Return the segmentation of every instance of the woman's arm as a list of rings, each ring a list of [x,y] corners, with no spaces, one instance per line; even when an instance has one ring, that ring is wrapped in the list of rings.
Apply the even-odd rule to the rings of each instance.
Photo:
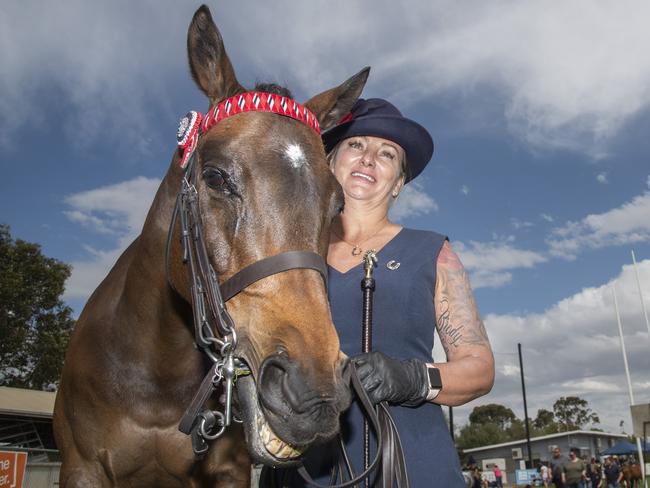
[[[479,315],[466,271],[450,244],[446,240],[437,258],[437,279],[434,297],[438,334],[447,356],[447,362],[434,364],[440,371],[443,388],[433,401],[439,404],[455,406],[464,404],[473,399],[486,394],[491,390],[494,382],[494,358],[484,325]]]

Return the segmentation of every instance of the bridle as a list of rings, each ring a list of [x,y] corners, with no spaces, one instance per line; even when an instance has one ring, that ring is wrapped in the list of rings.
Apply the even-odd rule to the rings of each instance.
[[[166,242],[165,261],[167,278],[171,288],[176,289],[170,279],[170,259],[172,239],[179,217],[183,264],[188,264],[195,342],[212,363],[210,368],[182,417],[179,426],[180,431],[191,436],[193,452],[198,459],[203,458],[210,447],[209,443],[223,435],[232,422],[242,422],[232,413],[233,387],[238,377],[252,374],[246,363],[236,356],[237,336],[233,320],[226,307],[226,302],[252,284],[264,278],[293,269],[312,269],[320,272],[327,290],[327,264],[322,256],[312,251],[288,251],[261,259],[243,268],[220,285],[217,275],[209,259],[202,228],[197,189],[196,148],[200,137],[219,121],[236,114],[249,111],[266,111],[290,117],[304,123],[320,134],[317,118],[305,107],[292,100],[280,95],[256,92],[247,92],[222,101],[204,117],[198,112],[190,112],[181,121],[177,135],[178,146],[184,151],[179,164],[184,171],[181,187],[175,202]],[[335,485],[337,475],[332,479],[329,488],[344,488],[353,486],[369,476],[379,464],[382,452],[393,452],[396,433],[385,405],[379,407],[379,415],[373,408],[351,364],[351,385],[361,402],[376,435],[378,446],[374,460],[362,473],[355,477],[345,455],[346,462],[339,467],[339,476],[346,470],[350,475],[350,480]],[[205,407],[209,398],[221,386],[226,391],[222,410]],[[297,469],[305,481],[312,486],[321,487],[309,475],[303,466]],[[392,484],[393,474],[384,477]],[[384,469],[393,462],[384,460]]]
[[[170,258],[171,242],[179,216],[183,264],[187,264],[190,283],[195,342],[212,362],[210,369],[181,419],[179,430],[191,436],[194,453],[198,457],[204,456],[209,447],[208,442],[221,436],[231,423],[238,420],[233,416],[232,397],[234,383],[238,377],[250,374],[247,365],[235,356],[237,336],[233,321],[226,307],[226,302],[252,284],[271,275],[294,269],[313,269],[320,273],[327,288],[327,266],[323,257],[315,252],[299,250],[285,252],[259,260],[247,266],[220,285],[217,275],[209,259],[202,228],[197,189],[196,148],[200,137],[221,120],[240,113],[250,111],[262,111],[276,113],[299,120],[320,134],[318,122],[315,116],[305,107],[292,100],[280,95],[257,92],[247,92],[224,100],[208,112],[205,118],[199,112],[190,112],[181,121],[177,135],[178,144],[183,151],[179,166],[184,170],[181,187],[176,200],[168,233],[166,249],[166,265],[168,281],[174,287],[170,279]],[[224,410],[205,409],[204,404],[222,384],[225,390]]]

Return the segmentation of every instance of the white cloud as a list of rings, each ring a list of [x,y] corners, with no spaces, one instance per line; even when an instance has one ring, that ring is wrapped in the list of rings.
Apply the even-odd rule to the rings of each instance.
[[[470,191],[468,186],[466,185],[462,185],[460,189],[460,192],[465,195],[467,196],[468,195]]]
[[[484,287],[496,288],[511,282],[512,278],[511,270],[523,268],[532,268],[538,264],[547,261],[545,257],[536,252],[518,249],[511,244],[512,240],[485,243],[470,241],[467,245],[462,242],[454,242],[452,245],[469,273],[473,289]]]
[[[108,3],[99,8],[81,0],[69,0],[65,2],[36,2],[32,3],[4,2],[0,8],[0,56],[4,60],[0,69],[0,111],[11,116],[0,119],[0,143],[12,147],[11,134],[24,125],[37,126],[45,122],[42,105],[56,103],[57,122],[67,137],[67,143],[79,148],[91,148],[97,140],[108,141],[130,155],[148,153],[153,135],[151,128],[155,121],[154,114],[169,110],[169,100],[176,73],[186,77],[186,57],[184,53],[184,34],[174,17],[173,10],[145,5],[130,5],[122,1]],[[185,25],[189,23],[191,12],[187,11]],[[169,137],[173,137],[174,127],[170,126]],[[43,100],[44,96],[57,99]]]
[[[550,215],[545,213],[541,213],[540,216],[542,219],[548,222],[553,222],[554,220],[554,218]]]
[[[534,223],[527,221],[523,221],[519,219],[515,218],[511,218],[510,221],[511,224],[514,229],[519,230],[528,228],[533,227]]]
[[[497,369],[499,370],[502,375],[507,376],[515,376],[519,377],[520,375],[520,370],[519,366],[511,364],[500,364]]]
[[[577,222],[567,222],[564,226],[553,229],[552,234],[547,240],[552,255],[568,259],[574,259],[584,249],[596,249],[604,247],[650,241],[650,175],[647,180],[648,190],[621,206],[600,214],[592,214]]]
[[[598,174],[597,173],[596,179],[599,183],[604,184],[605,184],[609,183],[608,176],[606,172],[602,172]]]
[[[372,12],[365,11],[361,22],[357,16],[359,5],[353,3],[346,16],[341,16],[339,9],[318,13],[326,29],[307,27],[309,35],[286,24],[287,44],[298,45],[301,39],[310,38],[301,51],[308,57],[316,44],[326,38],[332,40],[330,59],[320,52],[312,66],[333,66],[331,73],[335,76],[353,71],[361,60],[373,66],[373,77],[386,87],[385,94],[409,101],[418,101],[439,93],[455,93],[468,100],[468,110],[475,110],[477,99],[468,95],[484,90],[492,91],[491,102],[496,98],[503,100],[502,112],[511,130],[535,146],[579,148],[595,155],[602,154],[600,144],[617,131],[626,120],[647,107],[650,97],[650,61],[644,54],[650,35],[642,18],[650,13],[650,7],[644,2],[596,4],[585,0],[560,4],[549,10],[544,4],[500,1],[485,3],[470,9],[451,1],[411,3],[408,13],[392,2],[374,2]],[[351,45],[356,56],[342,60],[340,55]],[[303,74],[306,82],[313,79],[313,73],[308,70]],[[282,63],[275,54],[267,63]],[[400,34],[376,36],[376,31]],[[409,73],[409,82],[404,84],[404,73]],[[351,65],[345,70],[340,69],[343,64]],[[623,35],[619,25],[626,25]],[[374,39],[371,43],[356,40]]]
[[[65,202],[73,209],[64,213],[71,220],[85,226],[98,233],[113,235],[115,239],[114,246],[107,250],[100,250],[88,245],[84,246],[90,258],[72,262],[72,273],[66,284],[65,299],[81,298],[86,299],[106,275],[117,259],[126,248],[139,234],[156,190],[161,180],[139,177],[131,180],[82,192],[66,197]]]
[[[502,100],[502,116],[511,131],[536,148],[553,147],[577,149],[598,157],[606,153],[606,141],[617,132],[626,121],[647,107],[650,100],[650,60],[644,53],[650,37],[644,18],[650,15],[650,5],[644,2],[595,4],[589,1],[565,2],[549,10],[545,4],[516,2],[505,0],[474,5],[472,9],[452,1],[424,2],[410,4],[408,13],[393,2],[374,2],[372,12],[364,11],[361,22],[355,11],[359,7],[355,5],[342,17],[337,7],[318,15],[326,29],[315,29],[310,24],[308,36],[289,27],[287,42],[297,46],[301,39],[311,38],[302,51],[303,59],[310,58],[315,44],[326,39],[335,40],[330,47],[332,59],[319,52],[312,66],[334,66],[333,75],[352,73],[361,62],[373,65],[373,82],[382,85],[384,94],[406,103],[419,101],[441,94],[454,94],[467,101],[466,111],[475,111],[481,99],[490,101],[480,106],[484,111],[496,99]],[[341,60],[341,53],[349,52],[351,46],[355,56]],[[314,73],[306,70],[304,80],[311,83]],[[485,119],[493,123],[492,114],[484,114]],[[346,60],[349,67],[343,71],[339,68]],[[267,63],[278,63],[277,55]],[[377,32],[397,34],[377,36]],[[404,73],[408,73],[408,83],[404,83]],[[357,39],[374,41],[361,43]]]
[[[579,394],[584,394],[586,392],[621,392],[625,390],[624,385],[609,382],[605,379],[585,378],[586,379],[573,380],[569,380],[562,383],[561,386],[569,391],[581,392]]]
[[[617,324],[614,311],[611,281],[600,286],[587,288],[558,302],[543,313],[523,315],[489,315],[485,317],[485,323],[495,355],[497,375],[495,387],[489,395],[458,409],[458,418],[462,420],[477,404],[500,403],[513,408],[523,419],[523,414],[517,352],[517,344],[521,342],[529,413],[533,418],[538,408],[552,409],[552,403],[561,396],[577,395],[587,400],[590,406],[600,417],[603,428],[618,432],[618,422],[624,418],[626,425],[631,425],[628,405],[629,401]],[[650,402],[650,338],[644,322],[633,267],[625,265],[616,279],[616,283],[626,347],[636,403]],[[647,308],[650,308],[650,259],[638,263],[638,270]]]
[[[431,212],[438,212],[438,206],[434,199],[428,195],[421,184],[416,181],[414,181],[405,186],[397,200],[390,210],[390,218],[396,221],[401,221],[410,217],[427,214]]]
[[[494,116],[532,146],[574,148],[600,157],[607,152],[607,142],[627,121],[648,107],[650,96],[650,58],[645,54],[650,41],[646,20],[650,15],[650,4],[642,1],[596,3],[586,0],[559,3],[550,9],[543,3],[497,0],[467,7],[451,0],[411,3],[406,11],[400,4],[386,0],[374,2],[371,10],[362,2],[327,1],[300,3],[283,0],[271,3],[224,3],[212,8],[236,69],[246,81],[256,78],[290,82],[296,92],[312,94],[340,82],[366,64],[374,66],[368,91],[395,99],[405,111],[434,96],[451,95],[464,102],[467,113],[484,113],[479,117],[493,125]],[[187,75],[184,37],[195,6],[167,0],[156,4],[117,2],[104,3],[99,11],[86,1],[70,0],[63,3],[3,3],[0,13],[0,54],[3,60],[0,81],[0,111],[13,115],[0,121],[5,144],[10,142],[12,132],[39,119],[40,94],[44,88],[55,89],[67,109],[60,114],[71,140],[78,144],[109,133],[128,149],[147,150],[151,107],[169,109],[181,82],[188,97],[195,94]]]

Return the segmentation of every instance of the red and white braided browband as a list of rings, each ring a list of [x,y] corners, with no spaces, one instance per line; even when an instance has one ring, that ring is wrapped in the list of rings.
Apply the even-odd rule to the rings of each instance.
[[[177,134],[178,145],[183,149],[183,155],[180,164],[184,169],[197,145],[200,132],[205,133],[218,122],[233,115],[245,112],[258,111],[275,113],[295,119],[307,125],[320,135],[320,127],[318,121],[312,112],[304,106],[287,97],[275,94],[254,91],[236,95],[224,100],[211,109],[204,118],[199,112],[192,111],[182,118],[179,127]]]

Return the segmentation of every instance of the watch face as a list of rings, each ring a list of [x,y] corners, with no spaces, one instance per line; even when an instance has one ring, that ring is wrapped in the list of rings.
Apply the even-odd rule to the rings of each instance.
[[[427,370],[428,371],[429,383],[431,389],[441,389],[442,385],[440,373],[438,369],[433,367],[428,367]]]

